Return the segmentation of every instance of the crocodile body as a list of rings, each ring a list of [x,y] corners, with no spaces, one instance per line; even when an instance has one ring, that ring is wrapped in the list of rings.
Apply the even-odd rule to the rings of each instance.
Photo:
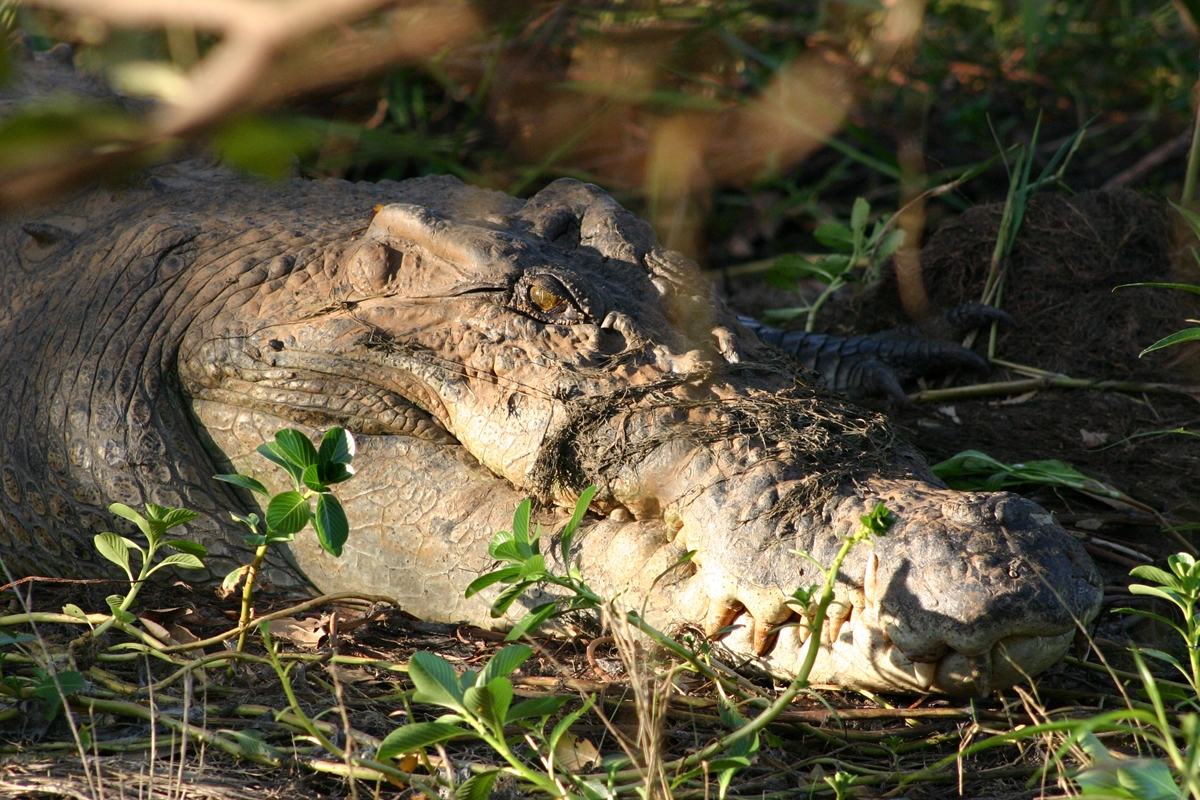
[[[108,503],[187,506],[203,513],[188,533],[208,545],[214,577],[247,558],[229,510],[246,510],[251,498],[209,476],[235,468],[271,480],[254,448],[281,427],[346,426],[359,438],[358,475],[340,493],[353,529],[342,558],[333,560],[302,535],[266,576],[277,585],[366,590],[392,596],[418,617],[491,626],[487,596],[464,598],[465,585],[490,567],[486,544],[526,495],[538,499],[542,521],[553,527],[588,484],[600,487],[574,553],[592,587],[646,608],[650,621],[665,628],[734,629],[723,639],[729,650],[778,675],[794,673],[812,642],[787,599],[819,578],[799,549],[826,563],[878,501],[898,517],[891,534],[852,553],[839,580],[838,598],[811,680],[887,690],[983,692],[1052,665],[1098,609],[1101,593],[1097,572],[1080,546],[1037,505],[1011,494],[962,494],[947,490],[880,416],[853,407],[742,326],[687,259],[658,245],[651,230],[595,187],[563,179],[524,201],[438,177],[373,184],[295,180],[264,186],[200,159],[154,167],[124,190],[98,189],[0,220],[0,275],[11,299],[0,311],[0,385],[4,386],[0,552],[13,573],[89,577],[108,571],[91,546],[91,535],[114,527]],[[692,561],[656,581],[685,551],[696,551]]]

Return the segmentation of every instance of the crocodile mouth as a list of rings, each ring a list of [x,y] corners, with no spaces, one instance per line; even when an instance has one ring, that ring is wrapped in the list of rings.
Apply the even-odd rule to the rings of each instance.
[[[1085,629],[1089,619],[1076,620],[1071,624],[1058,624],[1045,620],[1031,627],[1027,620],[998,626],[969,642],[943,643],[938,647],[906,651],[888,631],[896,629],[897,619],[887,611],[878,582],[868,577],[863,588],[839,592],[830,605],[819,637],[813,637],[806,619],[795,611],[788,621],[771,629],[769,639],[764,643],[760,625],[748,611],[741,611],[723,631],[720,645],[744,665],[789,680],[801,671],[815,639],[821,645],[808,678],[809,684],[828,684],[882,691],[940,693],[955,696],[985,696],[995,689],[1030,682],[1031,678],[1058,662],[1069,650],[1079,629]],[[877,561],[873,553],[868,560],[870,572]]]
[[[907,693],[940,693],[953,696],[985,696],[995,689],[1030,682],[1031,678],[1054,664],[1067,653],[1076,635],[1074,630],[1044,636],[1015,634],[999,638],[990,648],[978,653],[963,653],[950,649],[934,660],[913,660],[891,640],[873,608],[850,607],[844,618],[828,621],[821,635],[821,650],[808,677],[809,683]],[[754,655],[753,620],[747,612],[738,616],[720,645],[747,666],[789,680],[799,672],[806,659],[812,639],[804,622],[794,621],[777,627],[773,646],[761,655]]]

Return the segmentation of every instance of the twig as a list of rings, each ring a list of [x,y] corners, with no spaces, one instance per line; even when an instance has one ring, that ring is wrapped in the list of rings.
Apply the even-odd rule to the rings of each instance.
[[[1132,166],[1114,176],[1104,183],[1101,188],[1106,191],[1116,188],[1134,185],[1142,179],[1148,173],[1172,158],[1187,152],[1191,134],[1190,130],[1159,146],[1141,158]]]
[[[1043,378],[1034,378],[1023,380],[976,384],[960,387],[924,390],[908,395],[908,400],[913,403],[928,403],[984,397],[1017,394],[1042,389],[1081,389],[1136,393],[1173,393],[1186,395],[1200,401],[1200,386],[1194,386],[1149,382],[1079,379],[1062,376],[1048,376]]]

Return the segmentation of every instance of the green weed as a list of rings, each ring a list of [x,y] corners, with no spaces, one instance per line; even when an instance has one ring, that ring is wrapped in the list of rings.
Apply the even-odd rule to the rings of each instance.
[[[266,442],[257,448],[258,453],[284,470],[292,480],[295,489],[272,495],[259,480],[242,474],[221,474],[213,478],[247,489],[268,499],[264,521],[255,513],[247,515],[232,513],[232,518],[250,529],[243,541],[255,548],[253,562],[235,569],[224,578],[221,589],[231,593],[244,578],[240,624],[244,628],[238,640],[238,651],[244,647],[255,579],[270,546],[289,542],[311,522],[323,550],[339,557],[349,533],[349,524],[343,508],[331,488],[355,475],[351,463],[356,452],[356,444],[352,434],[341,427],[333,427],[323,435],[318,449],[299,430],[285,429],[276,432],[273,442]],[[316,497],[315,513],[310,503]],[[266,529],[259,531],[263,521]]]
[[[148,544],[144,549],[131,539],[112,532],[105,532],[94,536],[94,546],[103,557],[122,568],[130,582],[130,590],[124,595],[110,595],[105,599],[113,614],[92,632],[92,637],[98,637],[114,624],[128,626],[137,620],[129,611],[145,581],[160,569],[172,566],[181,569],[203,569],[202,559],[206,556],[206,549],[200,544],[184,539],[163,539],[167,532],[198,517],[196,512],[185,509],[146,504],[146,517],[122,503],[114,503],[108,508],[111,512],[134,523],[146,538]],[[136,580],[131,569],[131,555],[135,552],[140,556],[140,568]],[[155,557],[160,547],[165,547],[177,550],[155,563]]]
[[[779,257],[765,276],[767,283],[784,290],[796,290],[798,282],[814,278],[826,284],[815,299],[797,307],[770,310],[764,313],[764,321],[781,324],[804,314],[806,331],[813,331],[818,312],[839,288],[864,277],[869,282],[880,265],[894,254],[903,242],[904,233],[894,229],[893,220],[877,220],[868,234],[867,229],[870,213],[870,204],[860,197],[855,200],[848,226],[837,222],[824,223],[813,232],[817,240],[836,252],[818,257],[812,261],[798,254],[789,254]]]

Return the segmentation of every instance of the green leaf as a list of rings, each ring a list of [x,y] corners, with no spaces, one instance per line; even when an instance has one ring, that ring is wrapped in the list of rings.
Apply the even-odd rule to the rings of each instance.
[[[276,116],[251,115],[236,118],[227,122],[216,131],[211,140],[223,161],[241,170],[275,179],[287,177],[292,171],[296,159],[316,150],[324,138],[324,130],[302,120]]]
[[[499,774],[499,770],[491,770],[474,774],[455,788],[455,800],[487,800],[491,795],[493,786]]]
[[[535,551],[530,545],[530,529],[529,525],[531,512],[531,500],[526,498],[518,507],[514,513],[513,524],[513,539],[522,560],[529,558]]]
[[[536,606],[520,620],[505,637],[505,641],[515,641],[536,631],[544,622],[555,614],[558,606],[558,601],[553,601]]]
[[[162,541],[163,545],[168,546],[182,553],[187,553],[192,555],[199,559],[206,557],[208,551],[202,544],[188,540],[180,539]]]
[[[37,637],[29,634],[20,633],[16,634],[0,633],[0,647],[9,646],[16,644],[37,641]],[[67,611],[66,605],[62,611],[71,616],[80,616]],[[79,614],[83,613],[80,609]]]
[[[439,722],[418,722],[395,729],[382,740],[377,750],[376,758],[382,761],[432,745],[444,742],[467,733],[463,729],[456,726]]]
[[[275,435],[274,442],[276,446],[276,452],[284,456],[293,465],[304,468],[317,462],[318,454],[311,442],[304,434],[294,429],[280,429]]]
[[[221,591],[227,593],[232,592],[242,580],[249,570],[249,565],[244,565],[236,568],[226,575],[221,584]]]
[[[498,734],[502,735],[503,727],[513,696],[513,689],[507,678],[499,677],[484,685],[477,683],[465,689],[463,696],[463,704],[469,713],[482,720]]]
[[[1171,590],[1139,584],[1130,584],[1129,589],[1131,594],[1157,597],[1171,602],[1182,609],[1185,604],[1183,600],[1178,593]]]
[[[1140,282],[1120,285],[1114,288],[1139,287],[1151,287],[1175,289],[1200,294],[1200,285],[1177,283],[1153,282]],[[1200,216],[1192,215],[1200,221]],[[1186,212],[1191,214],[1192,212]]]
[[[857,197],[852,207],[850,228],[853,233],[853,240],[856,249],[861,248],[863,236],[870,211],[870,205],[865,198]]]
[[[297,490],[300,486],[304,467],[292,463],[288,458],[279,448],[275,441],[264,443],[255,449],[260,455],[284,469],[292,478]]]
[[[507,531],[499,531],[494,535],[489,547],[489,553],[495,560],[512,562],[523,563],[525,558],[512,533]]]
[[[155,531],[150,521],[128,506],[121,503],[113,503],[108,507],[110,512],[131,521],[152,541],[154,541]]]
[[[311,509],[307,500],[299,492],[289,491],[278,494],[271,499],[266,512],[266,518],[268,533],[284,535],[302,530],[307,523],[311,515]]]
[[[318,464],[335,464],[349,465],[356,453],[356,443],[352,434],[341,427],[334,427],[327,431],[322,438],[318,454]]]
[[[235,740],[247,757],[254,757],[278,765],[282,760],[282,756],[278,750],[262,740],[258,732],[249,730],[218,729],[220,733]]]
[[[881,261],[889,258],[894,255],[903,243],[905,239],[905,232],[900,230],[891,230],[884,238],[877,249],[875,257]]]
[[[537,581],[541,579],[546,573],[544,555],[530,555],[520,569],[519,579]]]
[[[113,595],[106,597],[106,602],[109,607],[113,617],[122,623],[129,624],[136,622],[136,617],[128,611],[120,608],[121,604],[125,602],[125,597],[121,595]]]
[[[249,476],[235,473],[236,474],[220,474],[212,477],[217,480],[233,484],[262,495],[269,496],[269,492],[261,482]]]
[[[199,517],[199,513],[189,509],[181,508],[164,508],[160,507],[160,513],[157,515],[163,526],[164,531],[173,528],[191,521]]]
[[[898,519],[883,503],[877,503],[871,513],[860,517],[863,528],[870,534],[874,536],[885,536]]]
[[[1174,345],[1189,341],[1200,340],[1200,327],[1194,327],[1179,331],[1164,338],[1146,348],[1139,353],[1139,357],[1143,356],[1148,353]]]
[[[248,515],[243,515],[235,512],[231,512],[231,518],[236,521],[244,523],[252,530],[258,530],[260,519],[256,513],[252,513]]]
[[[504,647],[492,657],[476,679],[476,686],[486,686],[496,679],[502,677],[507,677],[532,656],[533,650],[529,646],[521,644]]]
[[[7,115],[0,123],[0,170],[5,172],[58,165],[70,165],[73,161],[91,154],[101,147],[123,147],[124,143],[138,141],[146,132],[145,125],[134,116],[115,107],[66,99],[60,95],[43,100],[35,106]]]
[[[156,565],[148,574],[152,574],[160,569],[173,566],[182,569],[187,569],[191,570],[200,569],[204,569],[203,563],[194,554],[183,552],[169,555]]]
[[[522,570],[519,566],[510,566],[496,569],[481,576],[469,584],[465,592],[465,597],[469,598],[486,588],[496,583],[513,583]]]
[[[501,591],[497,596],[493,603],[490,613],[493,618],[498,617],[504,614],[508,609],[534,582],[530,581],[519,581]]]
[[[570,552],[576,530],[584,517],[597,491],[596,485],[591,485],[584,490],[577,501],[571,518],[561,532],[561,549],[564,564],[570,564]]]
[[[68,697],[82,690],[85,685],[84,677],[79,672],[68,670],[57,673],[57,686],[54,677],[45,674],[33,689],[33,693],[47,704],[48,708],[47,716],[52,718],[56,716],[64,697]]]
[[[321,547],[327,552],[336,557],[341,555],[343,547],[348,538],[349,530],[348,519],[338,499],[331,494],[323,493],[318,496],[317,505],[317,511],[313,521]]]
[[[570,702],[570,698],[562,697],[540,697],[523,701],[510,708],[506,721],[510,723],[523,719],[538,718],[545,718],[551,716],[559,711],[563,705]]]
[[[497,677],[485,686],[490,697],[490,703],[488,711],[489,720],[498,735],[503,735],[503,730],[514,695],[513,687],[506,677]]]
[[[1152,565],[1143,565],[1133,568],[1130,572],[1130,576],[1154,582],[1162,586],[1177,587],[1178,583],[1176,576]]]
[[[824,223],[814,230],[813,235],[822,245],[836,251],[845,252],[852,252],[854,247],[854,231],[839,223]]]
[[[106,532],[94,536],[93,540],[96,550],[106,559],[122,568],[131,580],[133,580],[129,562],[131,546],[141,551],[133,542],[113,532]]]
[[[329,463],[325,464],[312,464],[305,468],[302,474],[302,483],[313,491],[321,492],[327,490],[329,485],[343,482],[353,476],[355,472],[353,467],[338,463]]]
[[[452,666],[442,658],[424,651],[419,651],[411,657],[408,668],[409,675],[417,690],[413,698],[416,702],[437,705],[456,711],[462,711],[463,692],[457,674]]]

